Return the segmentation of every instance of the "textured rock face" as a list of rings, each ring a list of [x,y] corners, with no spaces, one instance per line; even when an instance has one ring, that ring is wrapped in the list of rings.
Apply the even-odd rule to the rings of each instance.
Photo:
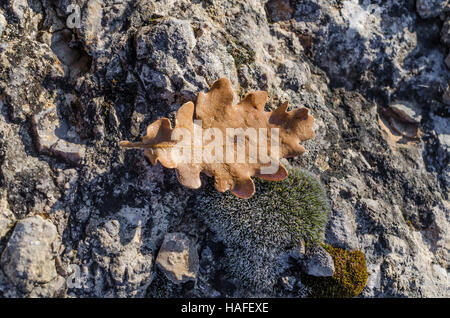
[[[376,1],[336,0],[287,1],[283,0],[257,1],[214,0],[210,1],[171,0],[155,1],[72,0],[79,9],[79,25],[67,25],[69,0],[7,0],[0,5],[0,252],[3,256],[0,268],[0,296],[144,297],[158,294],[163,288],[167,296],[246,296],[236,277],[229,277],[223,250],[228,247],[191,211],[198,210],[198,193],[180,186],[173,171],[150,165],[140,151],[123,152],[117,145],[120,140],[137,140],[144,135],[146,126],[161,117],[173,118],[174,112],[219,78],[228,77],[238,98],[250,91],[267,90],[270,98],[265,110],[271,110],[288,99],[292,108],[308,107],[315,118],[315,137],[306,143],[307,154],[288,161],[320,176],[329,194],[331,209],[325,240],[330,245],[363,251],[370,275],[362,296],[448,297],[450,229],[448,189],[450,179],[448,90],[450,62],[448,34],[449,3],[443,0]],[[199,258],[196,284],[173,284],[154,262],[166,234],[181,232],[196,240]],[[286,272],[280,273],[279,286],[261,296],[306,296],[308,288],[302,285],[299,272],[286,260]],[[26,242],[41,242],[39,251]],[[51,245],[59,240],[63,244],[54,251]],[[204,183],[207,191],[215,191],[211,185]],[[69,276],[72,283],[63,284]]]
[[[37,296],[53,296],[57,290],[55,287],[63,288],[64,280],[58,280],[58,276],[55,264],[55,253],[58,247],[58,234],[54,225],[38,216],[24,219],[18,222],[10,239],[1,257],[1,266],[9,282],[20,292],[26,295]],[[14,295],[14,288],[10,294]]]
[[[0,36],[2,35],[6,27],[7,23],[5,18],[3,14],[0,11]]]
[[[196,280],[199,266],[198,255],[197,251],[194,245],[184,233],[168,233],[165,237],[158,255],[156,262],[160,269],[164,272],[168,279],[177,284]]]
[[[13,225],[15,220],[13,213],[8,209],[6,200],[2,199],[0,202],[0,239],[4,237],[8,231]]]
[[[307,254],[306,258],[303,262],[303,266],[305,267],[305,272],[309,275],[320,277],[329,277],[333,275],[334,271],[334,262],[332,256],[322,247],[320,246],[311,251]]]
[[[63,158],[72,163],[78,163],[84,158],[85,152],[84,146],[69,142],[63,139],[66,138],[72,133],[71,139],[79,139],[75,132],[69,132],[67,124],[59,120],[56,108],[53,107],[32,117],[32,122],[38,148],[40,152],[46,152]]]
[[[416,4],[417,8],[417,11],[420,16],[425,19],[439,16],[444,10],[448,4],[448,0],[417,0]]]

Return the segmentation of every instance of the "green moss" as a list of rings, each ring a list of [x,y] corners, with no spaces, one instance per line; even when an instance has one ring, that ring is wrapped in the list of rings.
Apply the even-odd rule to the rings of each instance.
[[[335,267],[335,274],[331,277],[316,277],[305,275],[301,280],[312,289],[311,297],[338,298],[343,298],[354,297],[360,294],[366,285],[368,276],[364,254],[360,251],[350,251],[324,244],[324,248],[328,251],[333,258]]]
[[[321,241],[326,223],[329,207],[325,191],[318,178],[311,174],[298,169],[292,169],[288,178],[279,182],[274,182],[255,180],[256,191],[254,196],[247,200],[237,198],[230,193],[222,194],[216,191],[209,191],[205,190],[197,209],[199,213],[212,230],[218,234],[229,248],[227,254],[229,272],[240,279],[242,283],[250,288],[259,289],[271,289],[276,282],[278,274],[282,269],[280,256],[303,240],[307,244],[316,244]]]

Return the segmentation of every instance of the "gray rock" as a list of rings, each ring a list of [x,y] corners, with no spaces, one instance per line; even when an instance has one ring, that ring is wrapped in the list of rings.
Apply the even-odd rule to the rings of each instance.
[[[196,44],[196,39],[192,28],[189,21],[170,18],[153,27],[146,27],[142,28],[137,36],[136,46],[137,44],[136,53],[138,59],[146,59],[156,66],[158,70],[168,70],[170,66],[174,67],[178,66],[178,62],[185,63]],[[168,56],[172,58],[168,60],[164,60]]]
[[[446,151],[450,151],[450,129],[449,120],[450,119],[435,115],[432,115],[432,120],[433,118],[435,130],[438,135],[440,143],[444,148]]]
[[[7,22],[4,16],[0,10],[0,36],[2,36],[4,31],[5,31],[7,24]]]
[[[306,258],[303,262],[303,266],[306,273],[313,276],[320,277],[328,277],[333,275],[334,271],[334,263],[333,259],[329,253],[322,247],[318,246],[312,250],[307,252]]]
[[[72,132],[72,136],[69,137],[68,125],[63,121],[60,120],[55,107],[54,107],[33,116],[32,121],[33,126],[36,137],[36,141],[39,151],[48,153],[59,156],[73,163],[78,163],[85,158],[85,146],[83,145],[67,141],[68,138],[80,141],[75,132]]]
[[[182,233],[168,233],[165,237],[163,243],[156,259],[156,263],[170,281],[177,284],[184,283],[188,281],[196,281],[199,267],[198,253],[194,245],[186,235]]]
[[[302,280],[298,280],[296,286],[298,289],[298,296],[301,298],[305,298],[310,296],[311,292],[311,288],[307,286],[304,285],[301,281]]]
[[[389,107],[403,120],[410,123],[418,123],[420,122],[422,118],[421,113],[422,115],[422,109],[415,104],[407,101],[396,101],[391,103]]]
[[[121,297],[140,296],[144,295],[146,289],[152,281],[153,265],[152,261],[153,257],[151,254],[139,252],[139,246],[135,246],[135,248],[128,248],[126,249],[116,257],[111,260],[110,271],[113,280],[116,287],[117,296]]]
[[[43,86],[44,81],[50,79],[55,80],[63,75],[62,66],[58,59],[49,49],[47,45],[26,38],[19,41],[9,41],[0,53],[0,62],[2,66],[0,69],[0,78],[4,79],[0,84],[0,90],[5,94],[11,120],[23,122],[26,118],[50,107],[54,106],[57,93],[54,83],[46,87]]]
[[[54,288],[52,282],[58,279],[55,264],[55,251],[59,243],[58,234],[54,225],[38,216],[34,216],[22,220],[18,222],[10,239],[1,257],[1,266],[6,276],[14,288],[25,294],[31,293],[37,287],[47,290],[48,294],[53,294],[57,292]],[[63,286],[58,284],[58,289]]]
[[[59,256],[58,272],[71,272],[68,267],[78,265],[80,270],[79,284],[67,290],[70,297],[145,297],[164,288],[172,297],[183,297],[185,289],[161,279],[153,280],[154,259],[167,231],[188,233],[209,249],[199,266],[197,282],[189,294],[198,297],[236,297],[251,296],[235,277],[213,284],[211,278],[223,273],[223,243],[200,222],[196,221],[191,208],[199,205],[198,192],[180,186],[173,171],[148,164],[140,150],[121,151],[116,144],[121,140],[136,140],[143,135],[148,124],[163,116],[172,116],[182,103],[195,98],[219,77],[231,79],[236,99],[253,90],[268,90],[269,99],[266,108],[270,109],[287,100],[291,109],[306,105],[315,117],[315,137],[304,144],[307,151],[302,157],[289,159],[290,166],[300,166],[317,173],[327,188],[332,209],[326,232],[326,242],[342,248],[362,250],[370,276],[362,297],[448,297],[448,247],[450,243],[448,189],[450,178],[446,108],[450,58],[441,45],[447,45],[447,29],[448,1],[416,1],[401,6],[397,1],[342,1],[332,4],[327,0],[295,1],[191,1],[99,1],[95,0],[17,1],[7,0],[0,16],[0,29],[7,22],[0,41],[0,192],[8,207],[6,217],[0,217],[3,231],[13,235],[12,221],[43,213],[64,237],[65,250]],[[40,152],[31,119],[56,108],[59,123],[53,132],[42,127],[42,144],[46,135],[68,143],[69,149],[58,143],[59,151],[71,154],[73,145],[86,145],[83,161],[77,165],[53,152]],[[403,109],[404,114],[420,123],[423,139],[408,140],[386,127],[380,111],[396,101],[406,101],[419,108]],[[0,296],[51,296],[62,280],[60,276],[25,293],[17,289],[8,277],[0,270]],[[284,269],[273,258],[257,256],[250,250],[255,267],[261,275],[276,273],[273,281],[280,282]],[[81,26],[69,30],[65,27],[68,3],[81,7]],[[291,291],[284,290],[287,296],[307,297],[307,286],[296,287]],[[243,268],[249,268],[245,258],[234,260]],[[276,292],[270,289],[261,296],[274,297]],[[4,236],[0,242],[0,251],[7,243]],[[242,255],[243,251],[230,251],[234,255]]]
[[[448,86],[444,94],[443,95],[442,99],[445,104],[450,105],[450,86]]]
[[[445,45],[450,46],[450,19],[447,19],[444,24],[441,30],[441,40]]]
[[[167,223],[164,213],[158,212],[156,204],[154,214],[150,214],[148,206],[143,208],[132,208],[128,206],[123,206],[112,216],[105,218],[100,217],[98,211],[86,212],[91,214],[87,229],[88,237],[80,242],[79,252],[81,258],[86,260],[85,265],[93,271],[98,271],[96,276],[87,276],[82,288],[69,290],[69,294],[76,296],[85,289],[89,289],[92,296],[100,297],[105,294],[111,297],[144,297],[145,293],[153,278],[153,250],[157,249],[155,245],[161,242],[166,229],[164,227]],[[151,223],[155,226],[148,228],[142,226]],[[106,280],[105,275],[111,278]],[[79,219],[86,219],[85,216]]]
[[[57,32],[52,33],[50,42],[50,46],[52,50],[64,66],[64,72],[69,76],[67,77],[75,78],[88,71],[91,65],[91,59],[84,50],[74,45],[74,41],[75,35],[68,29],[64,29]]]
[[[143,27],[136,36],[136,53],[138,62],[139,73],[147,89],[152,97],[157,99],[162,98],[170,103],[177,102],[180,104],[195,97],[196,87],[208,87],[204,79],[196,75],[190,57],[192,52],[197,43],[194,33],[189,21],[172,18],[164,19],[156,26]],[[179,88],[177,92],[174,91],[174,86]],[[152,66],[153,70],[149,70],[148,66]]]
[[[425,19],[439,16],[444,10],[447,6],[448,0],[417,0],[416,3],[416,8],[418,13],[421,17]]]
[[[29,7],[28,6],[28,1],[26,0],[9,0],[8,6],[15,16],[15,17],[19,19],[20,23],[23,24],[25,19],[25,14],[27,11]]]
[[[9,229],[14,225],[15,219],[15,218],[12,212],[8,209],[6,200],[2,199],[0,199],[0,239],[5,236]]]

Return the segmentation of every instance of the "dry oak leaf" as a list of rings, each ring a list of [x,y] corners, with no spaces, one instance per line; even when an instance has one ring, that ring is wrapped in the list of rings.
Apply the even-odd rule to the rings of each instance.
[[[144,148],[144,153],[154,166],[158,161],[166,168],[175,168],[180,184],[195,189],[201,187],[200,172],[214,178],[216,189],[221,192],[229,190],[239,198],[249,198],[255,193],[255,187],[251,177],[255,176],[265,180],[277,181],[285,179],[288,174],[284,166],[279,162],[280,158],[295,157],[304,153],[306,149],[299,143],[314,137],[313,125],[314,120],[306,107],[287,112],[288,102],[283,103],[274,112],[266,112],[264,109],[268,96],[266,91],[258,91],[247,94],[237,105],[233,105],[233,94],[230,81],[226,77],[216,81],[207,93],[199,92],[194,116],[194,102],[188,102],[182,105],[177,112],[175,128],[183,128],[193,135],[200,129],[204,132],[215,130],[224,139],[214,144],[216,137],[203,133],[200,146],[195,137],[188,142],[183,139],[189,147],[189,155],[192,160],[181,160],[172,154],[175,146],[179,147],[179,138],[172,139],[174,130],[168,118],[162,118],[147,126],[147,133],[140,142],[120,141],[120,147]],[[210,152],[210,158],[228,158],[221,160],[198,160],[197,154],[202,154],[206,147]],[[226,143],[232,144],[230,157],[227,157]],[[239,149],[236,143],[239,139],[244,141]],[[279,148],[272,147],[278,141]],[[195,120],[201,120],[201,126]],[[270,166],[276,169],[270,171]],[[257,136],[251,132],[257,132]]]

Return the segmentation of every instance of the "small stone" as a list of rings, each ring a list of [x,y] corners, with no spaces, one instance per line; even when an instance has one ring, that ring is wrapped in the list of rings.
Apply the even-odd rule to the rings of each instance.
[[[177,284],[184,283],[190,281],[196,281],[198,269],[199,269],[199,261],[196,248],[186,235],[182,233],[168,233],[165,237],[156,260],[156,263],[170,281]]]
[[[392,110],[394,112],[403,120],[407,122],[412,124],[420,122],[422,118],[421,113],[422,115],[422,110],[416,105],[413,103],[405,101],[396,101],[391,104],[390,107]]]
[[[332,257],[323,247],[319,246],[312,250],[307,253],[306,258],[303,263],[304,269],[307,274],[318,277],[328,277],[333,275],[334,271],[334,262]]]
[[[55,226],[50,222],[43,219],[39,216],[32,216],[18,222],[10,239],[1,257],[0,264],[7,278],[15,287],[23,293],[29,293],[37,286],[45,287],[44,285],[49,283],[57,278],[54,256],[52,247],[56,245],[58,241],[58,234]]]
[[[7,207],[7,205],[6,200],[1,200],[0,203],[0,239],[4,236],[5,236],[9,229],[13,226],[14,222],[15,219],[13,214]]]
[[[441,146],[446,150],[444,151],[449,151],[450,149],[450,126],[448,123],[448,119],[443,117],[432,114],[431,113],[431,117],[434,123],[434,128],[438,136]]]
[[[450,86],[447,86],[447,88],[442,98],[443,102],[448,105],[450,105]]]
[[[77,50],[70,47],[70,42],[72,35],[68,29],[64,29],[64,30],[56,32],[52,34],[51,45],[53,51],[64,65],[71,65],[78,61],[80,57],[80,52]]]
[[[443,26],[441,30],[441,40],[445,45],[450,46],[450,19],[447,19]]]
[[[448,0],[417,0],[416,5],[416,9],[419,15],[424,19],[436,17],[440,15],[444,10],[448,2]]]
[[[85,149],[84,145],[73,143],[63,139],[68,135],[69,130],[66,124],[59,120],[55,106],[32,117],[32,123],[36,136],[38,148],[40,152],[45,152],[59,156],[73,163],[78,163],[85,157]]]

